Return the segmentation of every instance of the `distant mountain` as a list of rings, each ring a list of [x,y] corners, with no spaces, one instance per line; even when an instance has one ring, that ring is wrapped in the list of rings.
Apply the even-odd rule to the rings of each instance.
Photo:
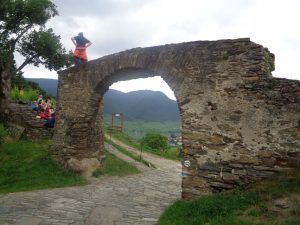
[[[150,121],[154,122],[175,121],[180,121],[180,116],[178,106],[176,101],[169,99],[166,95],[161,92],[157,91],[143,90],[126,93],[117,90],[109,89],[106,93],[104,97],[104,114],[119,113],[124,113],[126,119],[131,121],[136,120]],[[31,81],[38,83],[43,90],[55,97],[57,92],[57,87],[58,81],[51,79],[25,78]]]
[[[39,84],[39,86],[49,94],[52,96],[56,96],[57,94],[57,92],[58,80],[52,79],[33,78],[26,78],[26,80],[32,81]]]
[[[180,117],[177,102],[168,98],[166,95],[161,92],[155,91],[143,90],[126,93],[121,92],[116,90],[110,89],[104,96],[104,114],[119,113],[121,112],[125,114],[126,120],[138,120],[158,122],[171,121],[180,121]]]

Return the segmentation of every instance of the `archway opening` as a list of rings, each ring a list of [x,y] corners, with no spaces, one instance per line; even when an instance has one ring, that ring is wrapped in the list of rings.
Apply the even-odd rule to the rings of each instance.
[[[181,160],[182,139],[181,130],[181,120],[179,108],[174,93],[161,76],[148,77],[141,73],[142,78],[135,76],[136,79],[130,79],[120,82],[112,75],[114,83],[107,81],[102,83],[107,84],[106,92],[102,93],[103,97],[101,107],[105,106],[102,112],[102,127],[104,135],[110,135],[115,134],[115,138],[119,138],[119,141],[124,141],[128,143],[135,143],[130,147],[135,147],[137,150],[149,152],[156,155],[170,159]],[[154,138],[160,138],[160,142],[155,145],[155,143],[149,144],[149,138],[153,138],[154,143],[159,141]],[[121,73],[123,79],[125,73]],[[102,85],[102,91],[104,90]]]
[[[116,150],[120,153],[131,157],[148,168],[138,167],[141,172],[133,182],[137,187],[144,186],[147,198],[166,202],[181,198],[182,187],[181,148],[182,150],[181,120],[180,111],[173,92],[165,81],[159,76],[155,76],[153,82],[153,78],[144,78],[132,79],[115,85],[118,79],[114,78],[115,83],[111,84],[108,80],[104,82],[108,87],[104,93],[102,92],[103,97],[101,107],[103,107],[103,119],[102,124],[103,134],[105,138],[105,150],[111,154],[115,154]],[[150,134],[156,134],[165,137],[167,145],[165,149],[153,148],[146,143],[146,137]],[[157,88],[159,86],[167,87],[167,89]],[[123,122],[122,131],[118,129]],[[143,84],[137,87],[138,83]],[[152,195],[155,192],[157,196]],[[171,95],[167,93],[171,91]]]
[[[181,144],[181,122],[179,110],[175,95],[166,82],[159,76],[148,78],[142,78],[125,81],[117,82],[111,85],[104,96],[104,110],[103,115],[104,119],[103,123],[106,128],[112,127],[117,129],[122,126],[122,129],[125,134],[137,140],[143,139],[147,132],[156,132],[167,137],[171,145],[179,148]],[[123,122],[120,121],[122,116]],[[113,116],[117,113],[117,117]]]

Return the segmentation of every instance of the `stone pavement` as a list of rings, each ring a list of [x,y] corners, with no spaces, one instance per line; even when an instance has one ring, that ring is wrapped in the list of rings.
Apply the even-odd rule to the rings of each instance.
[[[106,177],[98,179],[90,184],[85,186],[53,189],[37,191],[14,193],[0,196],[0,225],[8,225],[12,224],[19,225],[92,225],[150,225],[155,224],[164,209],[181,196],[181,166],[179,162],[164,159],[157,157],[142,156],[155,165],[157,169],[141,168],[144,166],[138,165],[142,173],[121,178],[115,177]],[[113,152],[112,146],[109,151]]]

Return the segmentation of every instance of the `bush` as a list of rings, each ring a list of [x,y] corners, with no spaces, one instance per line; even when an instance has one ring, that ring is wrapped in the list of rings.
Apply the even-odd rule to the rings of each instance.
[[[167,137],[164,136],[160,134],[153,132],[148,132],[142,140],[142,144],[154,150],[164,151],[168,149],[168,141]]]
[[[19,101],[23,101],[25,102],[37,100],[40,94],[39,90],[33,89],[30,87],[26,89],[19,89],[18,87],[14,86],[11,91],[10,96],[11,101],[15,102]]]
[[[48,94],[42,89],[41,88],[38,83],[31,81],[26,80],[23,76],[22,73],[13,74],[13,75],[11,79],[11,86],[14,87],[18,87],[18,89],[22,90],[26,89],[31,88],[38,91],[41,95],[45,96]]]

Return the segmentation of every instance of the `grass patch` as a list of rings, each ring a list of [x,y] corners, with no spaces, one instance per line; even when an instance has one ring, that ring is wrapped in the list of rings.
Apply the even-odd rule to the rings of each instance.
[[[49,153],[48,148],[52,141],[47,140],[35,141],[21,140],[23,141],[13,141],[9,143],[3,143],[0,147],[0,193],[5,193],[41,189],[81,185],[86,183],[85,179],[81,176],[75,173],[65,170],[54,161]]]
[[[137,140],[122,132],[117,131],[113,130],[114,131],[108,130],[106,130],[106,134],[108,135],[112,135],[112,137],[116,139],[121,141],[126,144],[137,149],[140,149],[140,142]]]
[[[146,165],[146,166],[155,168],[155,166],[149,162],[144,159],[140,154],[140,156],[126,150],[112,141],[106,138],[105,137],[105,141],[114,147],[125,155],[127,155],[129,157]]]
[[[119,176],[121,177],[124,176],[132,174],[136,174],[139,173],[139,170],[134,166],[129,163],[118,158],[112,154],[106,151],[106,156],[105,160],[104,167],[95,171],[94,171],[93,175],[94,177],[98,177],[102,175]]]
[[[6,137],[9,136],[9,132],[8,131],[1,122],[0,125],[0,147],[1,145],[1,144],[5,142]]]
[[[179,151],[177,147],[172,147],[164,151],[154,150],[145,146],[141,146],[141,143],[137,140],[131,137],[124,133],[117,131],[107,131],[105,132],[109,135],[111,134],[113,138],[117,139],[130,146],[140,150],[142,147],[142,151],[148,152],[155,155],[165,158],[175,160],[182,160]]]
[[[291,205],[289,209],[290,213],[283,216],[271,210],[276,199],[284,197],[294,193],[300,198],[300,181],[299,170],[281,173],[272,179],[260,182],[256,184],[241,187],[241,188],[228,192],[202,197],[198,199],[190,201],[185,201],[181,200],[176,202],[166,210],[159,220],[158,225],[231,225],[276,225],[289,225],[300,224],[300,215],[297,209],[300,206]]]
[[[182,160],[182,156],[181,158],[179,151],[177,147],[171,147],[168,149],[164,151],[153,150],[150,148],[144,147],[143,150],[145,151],[161,157],[168,159],[174,160],[178,160],[178,161]]]

